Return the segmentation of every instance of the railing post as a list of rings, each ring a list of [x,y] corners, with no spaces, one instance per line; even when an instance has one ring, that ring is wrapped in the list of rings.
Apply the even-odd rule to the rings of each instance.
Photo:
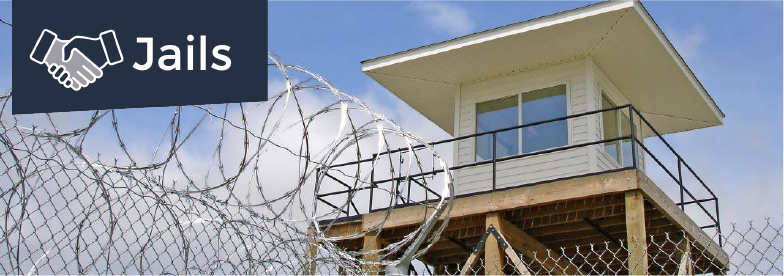
[[[409,175],[408,180],[408,185],[407,189],[408,189],[407,193],[407,197],[406,202],[409,203],[411,202],[411,178]]]
[[[372,210],[374,194],[374,189],[375,185],[374,180],[374,175],[375,167],[374,163],[371,163],[371,167],[370,184],[370,196],[368,208],[368,212],[369,214]]]
[[[634,123],[633,116],[634,118],[634,111],[633,106],[629,105],[629,123],[630,127],[631,141],[632,159],[632,167],[636,169],[638,169],[638,161],[637,144],[636,127]]]
[[[719,208],[719,204],[718,197],[714,197],[715,202],[716,220],[716,226],[718,234],[719,240],[719,245],[722,246],[723,246],[723,241],[721,229],[720,219]]]
[[[320,167],[316,168],[316,172],[315,178],[316,182],[314,188],[318,188],[319,184],[320,183],[318,183],[320,179],[319,180],[320,172]],[[320,194],[316,194],[315,196],[317,200],[321,198],[321,196]]]
[[[685,211],[684,198],[684,186],[682,174],[682,160],[679,156],[678,159],[678,179],[679,177],[678,183],[680,187],[680,197],[681,209]]]
[[[496,150],[497,136],[497,132],[493,132],[492,137],[492,186],[492,190],[495,191],[496,189],[496,171],[497,155]]]

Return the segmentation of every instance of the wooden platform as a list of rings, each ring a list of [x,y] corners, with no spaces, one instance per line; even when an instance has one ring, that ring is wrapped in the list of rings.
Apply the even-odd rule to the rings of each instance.
[[[585,246],[587,254],[589,244],[600,245],[601,249],[617,250],[629,237],[654,235],[654,240],[661,238],[664,233],[672,234],[684,232],[697,244],[692,250],[694,254],[705,255],[725,268],[728,261],[728,255],[711,239],[668,197],[643,172],[636,170],[626,170],[563,180],[458,198],[454,202],[450,222],[441,238],[420,260],[430,265],[445,266],[456,266],[465,262],[469,255],[467,248],[473,248],[487,228],[489,214],[496,215],[524,233],[515,232],[519,235],[532,237],[535,241],[559,254],[563,247],[567,256],[575,256],[576,245]],[[360,250],[368,239],[380,238],[381,243],[395,242],[418,227],[425,217],[425,206],[410,206],[394,210],[386,221],[379,237],[358,238],[342,242],[339,246],[351,250]],[[352,220],[337,223],[327,231],[329,236],[349,236],[379,223],[385,217],[383,211],[363,215]],[[677,272],[677,264],[665,259],[672,258],[675,248],[671,245],[662,247],[650,246],[648,255],[663,259],[650,261],[647,273],[654,274]],[[624,249],[618,254],[592,255],[582,260],[574,260],[572,263],[589,262],[600,271],[606,266],[614,271],[628,267],[632,269],[646,269],[621,263],[628,258]],[[707,270],[706,258],[696,258],[697,266]],[[637,208],[634,204],[634,195],[642,195]],[[640,223],[636,229],[634,223],[637,218]],[[538,268],[531,268],[535,274]]]

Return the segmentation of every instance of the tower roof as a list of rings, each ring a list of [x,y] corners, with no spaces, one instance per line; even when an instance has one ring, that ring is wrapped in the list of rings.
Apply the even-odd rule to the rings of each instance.
[[[455,98],[461,85],[589,57],[662,134],[721,125],[724,115],[711,97],[639,1],[607,1],[484,31],[368,60],[361,62],[363,72],[375,80],[450,134],[454,134]]]

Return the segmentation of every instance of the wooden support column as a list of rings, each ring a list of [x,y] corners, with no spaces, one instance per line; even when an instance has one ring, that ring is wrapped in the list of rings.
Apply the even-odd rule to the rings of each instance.
[[[381,239],[377,236],[378,232],[372,232],[366,233],[363,239],[363,251],[377,250],[382,248]],[[382,274],[383,272],[381,266],[377,265],[367,264],[362,264],[362,269],[370,275]],[[362,258],[367,261],[378,261],[378,254],[367,254]]]
[[[497,240],[493,235],[489,235],[485,243],[485,275],[504,275],[503,270],[505,258],[503,248],[499,244]],[[486,223],[485,228],[487,229],[490,225],[494,225],[496,228],[500,227],[500,223],[502,219],[500,212],[493,212],[486,215]]]
[[[504,273],[503,269],[506,262],[506,257],[509,257],[511,266],[521,275],[531,275],[529,268],[515,251],[516,249],[528,258],[534,259],[543,267],[553,274],[569,275],[584,274],[579,268],[569,262],[540,242],[501,217],[501,212],[486,213],[486,231],[472,252],[461,270],[460,275],[466,275],[471,271],[471,267],[475,264],[480,254],[485,253],[485,263],[484,267],[486,275],[499,275]]]
[[[638,190],[625,192],[625,208],[627,239],[627,248],[629,252],[628,261],[629,275],[646,275],[648,266],[647,241],[646,237],[645,218],[644,200],[642,192]]]
[[[308,228],[307,236],[307,240],[309,244],[309,250],[307,258],[307,265],[303,271],[305,273],[309,273],[309,275],[315,275],[317,267],[316,266],[316,261],[318,250],[317,241],[315,237],[315,230],[312,228]]]
[[[680,253],[675,255],[678,256],[677,260],[679,260],[678,268],[678,275],[694,275],[694,269],[692,261],[691,252],[691,241],[688,237],[684,237],[677,246],[677,252]]]

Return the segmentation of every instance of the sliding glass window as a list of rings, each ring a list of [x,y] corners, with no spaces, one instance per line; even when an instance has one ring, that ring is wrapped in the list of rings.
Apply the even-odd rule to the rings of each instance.
[[[567,110],[566,85],[560,85],[527,92],[518,95],[476,104],[476,129],[477,133],[501,129],[518,125],[527,124],[567,116]],[[523,153],[528,153],[551,148],[568,145],[568,125],[566,119],[553,122],[500,132],[496,136],[496,157],[498,158]],[[493,156],[492,134],[486,134],[476,138],[476,161],[491,160]]]
[[[566,84],[556,86],[524,93],[522,95],[522,124],[528,124],[567,116]],[[551,148],[568,145],[568,128],[566,119],[552,122],[523,128],[522,133],[522,153],[528,153]]]
[[[519,116],[518,109],[519,100],[517,95],[513,96],[476,104],[476,112],[477,116],[476,125],[476,132],[478,133],[510,127],[518,125],[518,120]],[[518,143],[518,134],[519,130],[516,129],[497,133],[496,142],[496,158],[517,154],[519,146]],[[476,161],[491,160],[493,156],[493,147],[492,142],[493,138],[491,134],[476,137]]]
[[[619,110],[603,112],[602,119],[604,140],[616,138],[630,135],[631,128],[629,120],[629,115]],[[628,167],[632,166],[633,157],[632,156],[632,141],[628,140],[624,140],[609,142],[604,144],[605,152],[622,167]],[[611,108],[617,106],[602,92],[602,109]]]

